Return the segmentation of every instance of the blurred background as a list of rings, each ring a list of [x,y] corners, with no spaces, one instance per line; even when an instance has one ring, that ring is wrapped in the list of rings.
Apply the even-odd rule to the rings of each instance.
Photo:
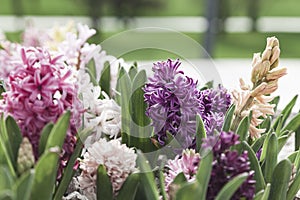
[[[97,34],[90,41],[99,44],[109,53],[117,57],[122,56],[125,60],[150,61],[181,57],[184,51],[184,59],[194,59],[198,65],[203,65],[201,59],[212,56],[214,64],[218,70],[224,85],[231,88],[238,85],[238,77],[242,76],[248,79],[253,53],[263,51],[267,37],[274,36],[280,39],[282,64],[288,67],[289,73],[288,78],[284,77],[278,92],[282,94],[284,103],[291,99],[293,94],[298,94],[300,90],[296,87],[300,84],[297,77],[300,72],[300,19],[299,0],[50,0],[1,0],[0,11],[0,30],[4,31],[8,39],[14,41],[20,41],[22,30],[27,26],[32,25],[42,29],[51,27],[56,24],[65,25],[70,20],[87,24],[97,30]],[[143,43],[148,47],[126,52],[119,51],[123,47],[128,47],[136,42]],[[165,49],[151,48],[150,43],[163,44],[175,50],[167,51]],[[192,41],[196,41],[198,45],[186,45]],[[131,30],[135,28],[139,29],[123,34],[127,30]],[[118,35],[111,41],[112,36]],[[157,27],[148,29],[143,27]]]

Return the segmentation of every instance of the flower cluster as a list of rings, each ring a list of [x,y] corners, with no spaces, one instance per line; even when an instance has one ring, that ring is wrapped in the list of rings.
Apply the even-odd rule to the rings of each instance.
[[[144,97],[149,106],[146,113],[152,120],[155,133],[157,134],[159,143],[163,145],[167,136],[166,131],[177,136],[183,147],[187,147],[192,144],[194,138],[196,127],[196,123],[195,118],[196,114],[201,112],[201,103],[199,97],[200,93],[197,88],[197,83],[191,78],[184,76],[183,72],[177,70],[181,63],[177,60],[175,62],[169,59],[167,62],[157,62],[153,67],[154,75],[146,85],[144,89],[145,92]]]
[[[97,170],[100,165],[104,165],[110,178],[113,188],[113,192],[116,194],[121,187],[128,176],[137,169],[135,168],[137,155],[135,154],[134,150],[129,148],[124,144],[122,144],[117,140],[106,141],[105,139],[100,139],[87,148],[80,163],[81,174],[77,177],[81,192],[90,199],[96,199],[96,191],[95,193],[96,186]]]
[[[275,105],[271,104],[270,103],[274,97],[268,96],[278,89],[278,81],[282,76],[286,75],[286,68],[277,69],[280,54],[279,43],[278,39],[274,37],[267,38],[267,43],[266,48],[262,54],[254,54],[252,65],[253,66],[252,71],[251,80],[253,85],[252,89],[251,86],[246,84],[243,79],[240,79],[240,83],[241,91],[234,90],[232,94],[233,98],[233,101],[236,106],[235,114],[236,118],[233,124],[232,130],[236,130],[239,121],[244,117],[249,115],[252,110],[252,115],[250,127],[250,135],[254,138],[260,137],[261,133],[265,133],[265,129],[260,129],[256,127],[263,122],[262,121],[261,117],[265,118],[269,115],[274,115],[274,109]]]
[[[60,116],[67,110],[71,110],[72,115],[70,123],[70,127],[63,148],[63,153],[61,159],[61,165],[65,166],[75,147],[77,130],[81,123],[82,106],[77,93],[77,86],[73,79],[71,71],[66,68],[59,57],[51,57],[48,51],[40,48],[21,49],[19,62],[14,62],[15,70],[9,74],[7,83],[6,92],[2,94],[4,99],[1,102],[1,111],[14,117],[22,131],[23,136],[28,138],[32,145],[36,160],[39,156],[38,147],[42,129],[50,122],[55,123]]]
[[[240,137],[232,132],[221,132],[219,136],[214,135],[204,139],[202,147],[204,149],[213,150],[213,159],[211,176],[209,181],[207,195],[207,199],[214,199],[222,188],[222,187],[236,176],[245,172],[249,172],[249,175],[246,180],[235,193],[231,199],[239,199],[243,198],[248,199],[253,199],[255,192],[255,187],[254,172],[250,170],[250,164],[247,152],[245,151],[240,154],[235,150],[231,150],[230,148],[235,145],[239,143],[238,138]],[[200,162],[200,155],[193,150],[183,150],[181,157],[177,156],[174,160],[169,160],[167,166],[168,170],[165,175],[167,180],[165,181],[167,193],[172,196],[173,194],[172,187],[172,183],[177,175],[182,172],[185,176],[188,182],[194,181]]]
[[[239,174],[246,172],[250,172],[248,177],[246,180],[235,193],[231,199],[242,199],[240,198],[253,199],[255,192],[255,188],[254,171],[250,171],[250,164],[247,151],[245,151],[240,154],[235,150],[230,150],[230,146],[231,147],[239,143],[239,136],[231,132],[221,132],[219,137],[213,136],[204,139],[203,146],[201,147],[205,148],[212,149],[214,157],[213,165],[211,174],[211,178],[209,184],[207,194],[207,199],[214,199],[223,186],[233,178]]]

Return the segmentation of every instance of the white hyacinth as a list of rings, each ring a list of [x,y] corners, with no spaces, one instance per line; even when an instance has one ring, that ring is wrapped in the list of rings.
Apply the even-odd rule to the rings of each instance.
[[[128,148],[125,144],[122,144],[117,140],[106,141],[106,139],[101,139],[89,146],[83,156],[83,159],[80,163],[80,168],[82,171],[81,175],[77,178],[81,189],[81,193],[86,196],[90,199],[96,199],[96,192],[95,194],[96,187],[97,169],[100,165],[104,165],[110,178],[112,185],[114,193],[118,192],[129,175],[136,170],[135,166],[137,156],[132,148]]]
[[[119,135],[121,127],[121,108],[114,100],[109,98],[103,91],[102,94],[105,98],[103,99],[98,99],[101,94],[101,90],[99,86],[95,86],[90,82],[90,78],[88,74],[84,72],[80,72],[78,75],[79,81],[79,93],[81,94],[82,100],[84,107],[85,112],[84,115],[84,127],[94,127],[94,133],[85,140],[85,146],[88,147],[96,141],[99,140],[102,134],[103,133],[107,135],[111,138],[115,138]]]

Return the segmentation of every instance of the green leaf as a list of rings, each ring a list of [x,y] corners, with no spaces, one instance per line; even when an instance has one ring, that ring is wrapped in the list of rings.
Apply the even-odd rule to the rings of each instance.
[[[266,155],[267,155],[265,161],[264,176],[267,183],[270,183],[271,181],[274,169],[277,164],[278,148],[278,143],[277,138],[275,133],[272,133],[269,140],[267,148]]]
[[[176,176],[171,184],[182,185],[186,183],[187,181],[187,180],[183,172],[180,173]]]
[[[16,177],[16,173],[15,170],[17,166],[16,165],[16,161],[14,158],[11,144],[10,143],[10,138],[7,131],[5,120],[3,115],[2,113],[0,120],[0,150],[1,162],[7,166],[10,172],[13,177]]]
[[[101,165],[99,165],[97,172],[97,186],[96,184],[97,192],[97,200],[113,200],[113,191],[111,182],[106,170],[105,166]]]
[[[52,199],[52,197],[56,180],[56,176],[58,167],[58,164],[60,149],[54,147],[51,149],[47,149],[44,154],[40,157],[35,167],[35,173],[32,187],[30,200],[48,200]]]
[[[256,191],[259,191],[265,188],[265,182],[262,171],[255,153],[252,148],[251,148],[247,142],[243,141],[242,144],[244,149],[248,151],[248,155],[250,162],[250,168],[255,171],[254,176],[255,181],[256,179],[256,183],[255,185]]]
[[[299,128],[300,124],[300,113],[299,113],[294,117],[289,121],[289,122],[283,129],[283,131],[288,130],[294,132]]]
[[[92,132],[93,128],[87,128],[78,133],[76,145],[74,150],[69,160],[67,165],[64,170],[64,172],[62,176],[62,178],[57,188],[55,193],[54,200],[61,200],[68,187],[73,176],[75,172],[74,167],[75,163],[80,155],[83,147],[83,141],[85,141],[86,137]]]
[[[48,123],[45,127],[44,125],[43,131],[42,129],[41,136],[39,142],[39,155],[40,157],[43,153],[45,149],[47,142],[49,136],[51,131],[53,128],[54,124],[52,123]]]
[[[103,69],[101,73],[101,76],[99,82],[99,86],[100,86],[102,91],[104,91],[109,97],[110,95],[110,85],[111,77],[110,73],[111,75],[110,64],[107,62],[106,62]]]
[[[259,138],[255,140],[253,144],[251,146],[254,152],[258,152],[259,150],[262,146],[267,135],[265,134],[263,135]]]
[[[128,147],[129,145],[130,147],[130,142],[128,137],[127,139],[127,133],[129,136],[130,132],[131,118],[129,107],[130,98],[132,89],[132,85],[129,76],[125,70],[126,69],[121,68],[120,70],[119,77],[117,83],[117,91],[121,94],[120,99],[121,112],[122,120],[121,127],[122,139],[122,143],[126,143]]]
[[[43,153],[36,165],[35,169],[36,173],[35,173],[31,196],[31,200],[40,199],[46,200],[48,199],[52,199],[53,191],[55,184],[58,166],[59,153],[60,153],[66,134],[66,132],[69,126],[70,112],[68,111],[60,117],[56,123],[53,127],[48,138],[44,154]]]
[[[53,127],[48,137],[48,138],[45,149],[46,150],[50,149],[52,147],[59,147],[61,150],[66,134],[67,130],[69,126],[70,118],[70,111],[67,111],[66,113],[61,116]]]
[[[137,190],[140,183],[139,180],[139,174],[137,173],[131,173],[127,178],[122,187],[118,193],[116,200],[134,200],[136,195]]]
[[[300,189],[300,172],[298,171],[295,177],[293,182],[292,183],[289,187],[288,191],[287,192],[287,198],[285,199],[289,200],[293,200],[297,193]]]
[[[286,159],[285,159],[280,162],[277,165],[274,170],[271,183],[271,189],[269,199],[272,200],[284,200],[286,199],[287,191],[292,170],[292,165],[290,161]]]
[[[247,117],[244,117],[238,126],[236,133],[241,137],[239,139],[241,142],[247,140],[248,133],[250,125],[250,120],[249,116],[245,116]],[[239,153],[240,152],[242,151],[241,146],[242,145],[236,145],[236,147]]]
[[[159,172],[159,177],[160,183],[159,181],[160,187],[160,191],[162,198],[162,200],[167,200],[168,198],[167,199],[167,194],[165,188],[166,190],[165,185],[165,180],[164,173],[162,169],[160,169]]]
[[[271,104],[275,104],[274,111],[275,113],[277,110],[278,104],[280,100],[280,96],[276,96],[270,103]]]
[[[132,84],[132,91],[130,99],[130,107],[132,119],[135,124],[140,127],[144,127],[150,124],[150,120],[145,114],[147,106],[146,102],[144,100],[144,92],[142,88],[144,87],[145,83],[147,80],[146,72],[145,70],[141,70],[135,77]]]
[[[198,182],[201,187],[198,188],[200,194],[202,194],[198,197],[201,199],[206,199],[206,195],[208,187],[208,185],[211,175],[212,165],[213,159],[213,155],[212,151],[209,151],[205,157],[203,157],[200,163],[196,176]]]
[[[232,196],[233,196],[236,191],[242,184],[247,178],[249,174],[247,173],[242,173],[233,178],[232,180],[225,184],[221,190],[216,197],[215,200],[230,200]]]
[[[149,165],[149,161],[148,161],[140,150],[137,150],[137,164],[141,172],[140,176],[141,180],[141,186],[144,188],[145,194],[148,200],[158,200],[159,198],[158,191],[153,173],[151,168]]]
[[[33,183],[34,175],[34,170],[30,170],[27,172],[18,179],[13,187],[13,189],[16,195],[16,200],[30,200],[30,194]]]
[[[201,187],[197,181],[195,182],[189,182],[185,184],[177,191],[176,196],[176,200],[199,200],[199,197],[202,195],[199,189]]]
[[[271,123],[272,119],[271,116],[266,116],[268,117],[263,120],[263,121],[259,126],[260,129],[266,129],[265,133],[266,132],[268,132],[269,131],[271,127]]]
[[[266,186],[265,190],[261,199],[262,200],[268,200],[270,193],[271,184],[269,182]]]
[[[282,111],[279,116],[283,116],[282,117],[282,125],[284,125],[289,116],[290,115],[293,108],[294,107],[298,97],[298,95],[294,96],[293,98],[286,106]],[[280,118],[278,117],[275,121],[272,127],[273,127],[273,130],[277,130],[276,129],[280,121]]]
[[[294,163],[296,159],[298,152],[299,154],[299,149],[298,151],[296,151],[292,153],[288,156],[288,160],[289,159],[291,163]]]
[[[280,152],[286,143],[288,139],[290,136],[288,135],[283,135],[285,136],[278,137],[278,152]]]
[[[136,75],[138,71],[137,72],[137,67],[135,66],[131,66],[128,73],[131,80],[133,80]]]
[[[296,156],[295,161],[293,163],[297,173],[300,167],[300,152],[299,150]]]
[[[0,166],[0,191],[3,190],[7,189],[11,189],[13,184],[14,184],[14,180],[12,176],[11,175],[11,174],[7,168],[3,166]]]
[[[14,193],[10,190],[4,190],[0,191],[0,200],[14,200],[15,198],[15,197]]]
[[[295,137],[294,135],[295,139],[295,151],[299,149],[300,145],[300,128],[298,128],[295,132]]]
[[[261,162],[265,160],[267,152],[267,149],[271,134],[271,132],[268,132],[266,135],[266,137],[263,144],[262,148],[261,157],[260,155],[260,160]]]
[[[5,124],[6,122],[6,127],[10,144],[10,145],[12,149],[12,156],[13,154],[12,161],[14,166],[16,166],[17,161],[18,153],[19,148],[22,141],[22,136],[19,128],[15,120],[10,116],[9,115],[6,119]]]
[[[231,126],[232,120],[234,115],[235,107],[236,107],[233,103],[227,111],[225,115],[224,121],[222,129],[222,131],[229,131]]]
[[[206,132],[204,124],[202,119],[200,115],[196,115],[196,148],[197,152],[201,152],[200,151],[202,145],[202,141],[205,137],[206,139]]]

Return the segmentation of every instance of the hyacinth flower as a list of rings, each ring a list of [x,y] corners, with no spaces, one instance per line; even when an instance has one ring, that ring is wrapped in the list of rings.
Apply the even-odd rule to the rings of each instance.
[[[260,117],[266,118],[268,114],[269,115],[274,115],[274,109],[275,105],[269,103],[273,100],[273,97],[269,95],[278,89],[278,81],[282,76],[286,75],[286,68],[278,68],[279,58],[280,52],[278,39],[274,37],[268,37],[267,40],[267,44],[264,51],[261,56],[260,53],[254,54],[252,65],[253,66],[251,74],[251,78],[252,86],[246,84],[244,80],[240,78],[240,86],[241,90],[234,90],[232,93],[233,98],[233,102],[236,106],[235,114],[235,118],[232,124],[231,130],[235,131],[237,128],[239,123],[244,117],[249,115],[252,111],[252,116],[249,131],[252,138],[260,137],[261,133],[264,133],[265,130],[257,127],[264,121]]]
[[[231,104],[231,96],[227,90],[227,89],[222,86],[223,85],[218,85],[218,87],[216,88],[207,89],[201,92],[200,96],[201,102],[204,108],[204,112],[200,113],[203,120],[205,126],[206,134],[211,136],[212,135],[216,132],[220,132],[224,121],[224,117],[226,112]]]
[[[206,196],[206,199],[214,199],[220,191],[224,185],[238,175],[248,171],[249,174],[247,178],[233,195],[231,199],[237,200],[240,199],[253,199],[255,192],[255,187],[254,172],[250,168],[250,164],[247,152],[246,150],[240,154],[235,150],[231,150],[230,148],[239,143],[239,136],[232,132],[221,132],[219,136],[216,135],[205,138],[201,147],[204,149],[212,150],[213,154],[212,170],[211,173]],[[172,184],[175,178],[179,173],[183,173],[187,181],[191,182],[195,180],[196,174],[201,161],[200,155],[193,150],[183,150],[181,157],[177,156],[174,160],[169,160],[166,166],[167,170],[165,174],[165,186],[167,194],[172,198],[177,188]]]
[[[39,157],[38,149],[41,132],[45,125],[51,122],[55,123],[60,116],[67,110],[70,110],[72,114],[70,122],[70,126],[63,146],[63,151],[61,155],[60,165],[58,179],[64,167],[67,163],[75,147],[77,130],[81,124],[81,115],[83,111],[81,103],[78,96],[77,86],[70,70],[67,69],[63,61],[60,60],[60,57],[52,57],[47,50],[39,48],[21,48],[19,60],[15,60],[12,64],[16,65],[15,71],[11,72],[6,83],[6,92],[2,93],[3,99],[0,107],[2,112],[6,115],[10,115],[15,119],[19,126],[23,136],[28,138],[32,146],[35,160]]]
[[[148,79],[151,81],[144,86],[144,98],[148,105],[146,113],[152,120],[152,124],[158,140],[161,145],[164,145],[167,137],[167,132],[179,138],[181,145],[185,148],[191,145],[195,135],[196,127],[196,115],[204,111],[204,108],[199,97],[200,92],[197,88],[197,83],[191,78],[184,76],[184,72],[177,70],[181,63],[178,61],[173,61],[169,59],[167,62],[159,62],[153,65],[154,76]]]
[[[136,162],[137,156],[132,148],[128,148],[125,144],[121,144],[118,140],[114,140],[106,141],[106,139],[100,139],[87,148],[83,155],[83,158],[80,162],[79,168],[82,170],[80,176],[76,177],[78,184],[78,189],[82,195],[86,196],[90,200],[96,200],[96,188],[97,170],[99,165],[103,165],[106,169],[108,175],[112,184],[113,192],[115,196],[121,188],[126,179],[132,172],[136,171]]]

